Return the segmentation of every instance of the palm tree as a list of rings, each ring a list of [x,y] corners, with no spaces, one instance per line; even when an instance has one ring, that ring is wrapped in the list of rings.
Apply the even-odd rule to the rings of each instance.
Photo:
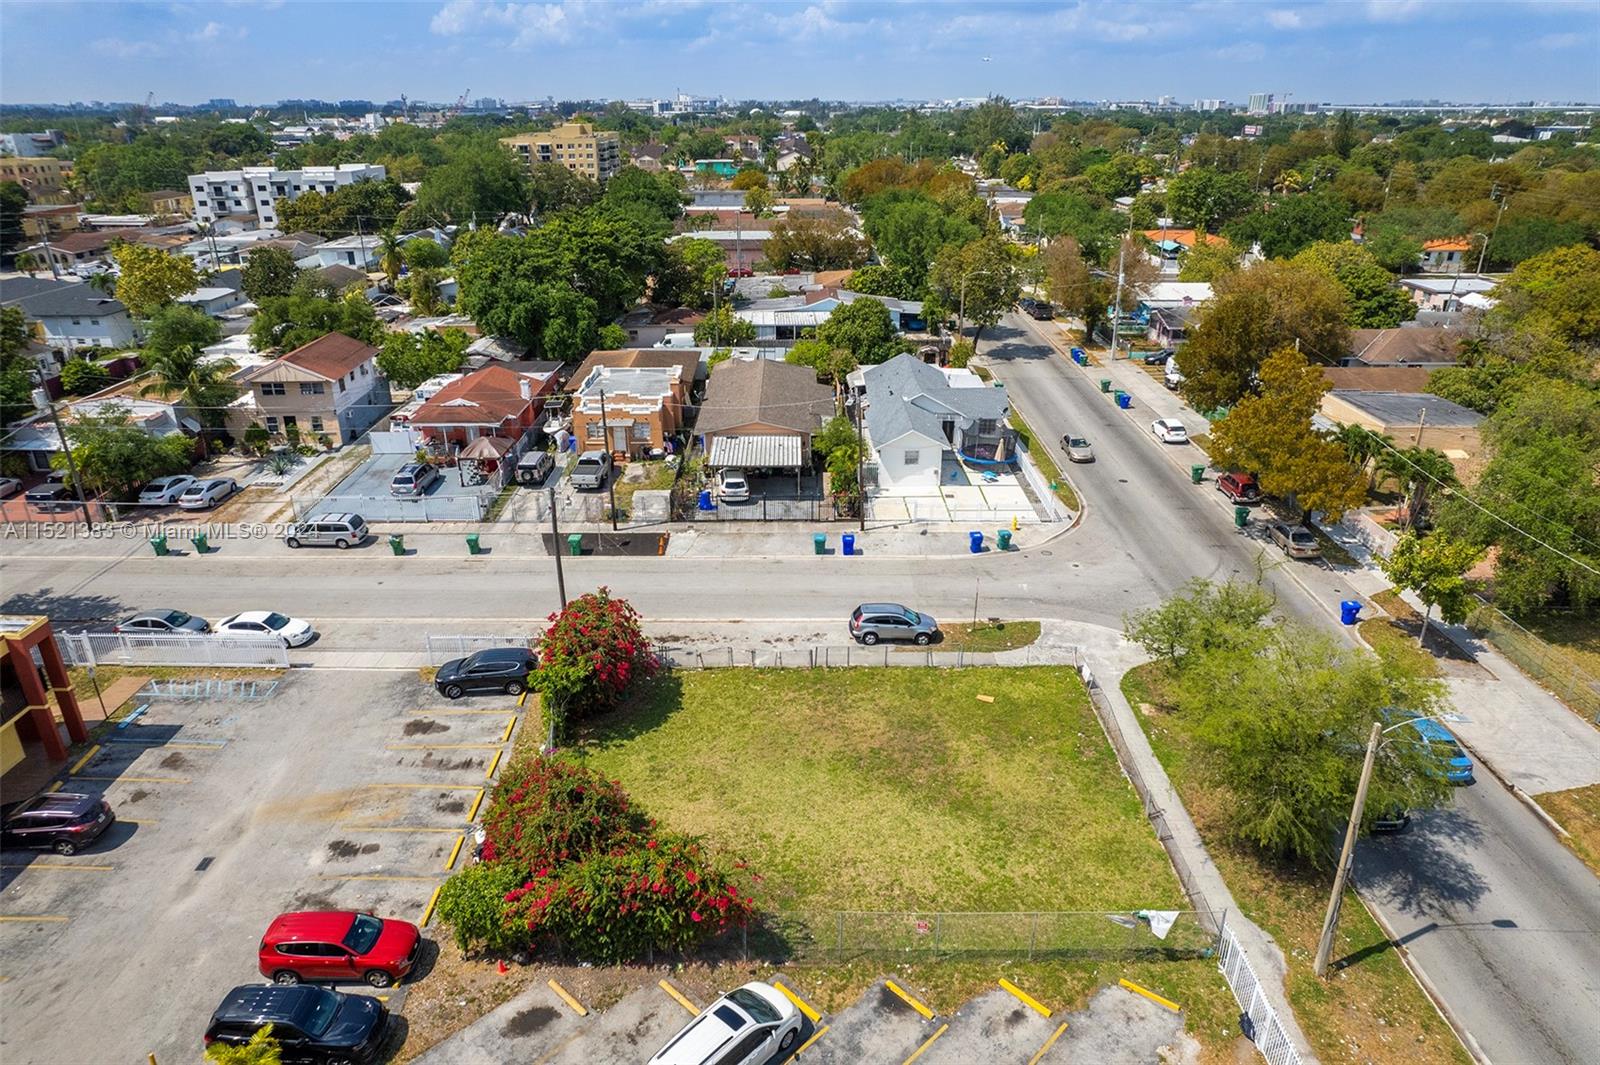
[[[146,350],[143,364],[152,380],[141,389],[141,394],[180,400],[202,427],[200,438],[203,458],[208,451],[206,435],[221,430],[225,421],[224,409],[240,392],[230,375],[237,368],[228,360],[206,360],[196,345],[183,345],[169,350]]]
[[[1404,526],[1408,528],[1420,526],[1426,523],[1433,494],[1437,492],[1448,492],[1460,486],[1453,462],[1443,452],[1432,448],[1420,448],[1415,446],[1394,454],[1396,466],[1402,468],[1404,472],[1400,478],[1407,495]]]
[[[400,274],[403,261],[403,247],[398,233],[393,227],[381,233],[379,244],[380,265],[392,289]]]
[[[1376,477],[1381,465],[1374,461],[1389,453],[1392,446],[1392,438],[1355,424],[1342,426],[1334,438],[1344,449],[1350,461],[1368,474],[1368,491],[1376,488]]]
[[[32,277],[39,268],[40,264],[36,256],[28,252],[22,252],[16,256],[14,264],[16,269],[26,273]]]
[[[108,271],[102,271],[91,275],[87,281],[88,286],[108,296],[114,293],[116,278]]]

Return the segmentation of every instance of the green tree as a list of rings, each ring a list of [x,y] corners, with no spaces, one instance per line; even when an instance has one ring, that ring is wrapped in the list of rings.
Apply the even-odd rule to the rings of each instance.
[[[160,356],[183,347],[191,347],[197,351],[218,342],[222,332],[217,321],[196,307],[183,304],[172,304],[158,311],[151,319],[146,329],[144,350],[147,358],[151,355]]]
[[[131,500],[136,487],[156,477],[182,472],[192,464],[191,442],[181,432],[160,438],[131,422],[127,408],[108,403],[98,415],[77,415],[65,426],[73,465],[85,488],[114,501]],[[55,469],[70,469],[66,455],[57,454],[51,460]]]
[[[268,1023],[253,1033],[249,1041],[241,1046],[220,1042],[214,1042],[205,1047],[204,1058],[215,1065],[281,1065],[281,1045],[273,1034],[273,1025]]]
[[[990,235],[959,247],[949,246],[939,254],[930,273],[928,285],[930,297],[938,307],[955,312],[962,319],[958,327],[963,333],[966,323],[976,326],[972,339],[975,349],[985,328],[994,324],[1015,305],[1020,296],[1021,276],[1012,246],[997,235]]]
[[[98,391],[110,384],[111,376],[104,366],[87,358],[70,358],[61,368],[59,375],[62,387],[68,394],[82,396]]]
[[[404,262],[404,249],[397,228],[391,227],[384,230],[379,237],[378,252],[379,264],[391,288],[395,285],[401,273]],[[286,295],[288,292],[276,293],[273,295]]]
[[[440,891],[436,908],[440,919],[450,926],[458,947],[465,955],[478,948],[492,954],[502,954],[518,947],[526,941],[520,930],[506,919],[505,898],[526,882],[528,872],[511,863],[479,862],[469,864],[446,880]]]
[[[838,349],[849,351],[858,364],[869,365],[885,362],[896,353],[896,335],[888,309],[881,301],[870,297],[862,297],[836,308],[817,329],[817,339],[831,350]]]
[[[119,243],[112,248],[112,256],[121,273],[117,286],[118,298],[137,316],[146,317],[199,287],[199,276],[193,260],[152,247],[128,243]]]
[[[1408,235],[1396,228],[1384,228],[1370,231],[1363,245],[1381,267],[1392,273],[1401,274],[1416,269],[1423,250],[1423,242]]]
[[[1337,283],[1345,295],[1347,323],[1354,328],[1394,328],[1415,317],[1416,307],[1407,294],[1395,284],[1394,277],[1378,263],[1371,253],[1359,245],[1345,241],[1337,243],[1320,242],[1309,246],[1295,256],[1292,262],[1318,270]]]
[[[523,164],[508,150],[495,143],[457,152],[446,164],[428,171],[406,216],[419,224],[440,223],[467,224],[475,219],[482,223],[490,223],[506,214],[525,212],[530,201],[530,191]]]
[[[603,204],[623,210],[638,209],[664,223],[670,223],[681,216],[687,199],[681,177],[673,172],[650,173],[635,167],[625,167],[606,182]]]
[[[258,352],[270,349],[290,351],[331,332],[338,332],[370,344],[378,343],[385,332],[370,304],[358,293],[342,298],[330,299],[301,295],[270,299],[261,305],[250,327],[252,344]]]
[[[455,371],[460,367],[472,338],[462,329],[448,329],[437,331],[429,329],[419,333],[393,332],[385,334],[377,360],[378,367],[394,386],[409,390],[436,375]]]
[[[1356,144],[1353,115],[1346,109],[1338,112],[1329,140],[1331,150],[1341,158],[1348,158]]]
[[[931,198],[920,192],[895,190],[882,193],[867,200],[861,210],[865,232],[871,239],[879,257],[905,277],[907,285],[919,293],[935,258],[945,246],[966,244],[979,235],[978,227],[958,215],[945,210]]]
[[[28,201],[27,191],[16,181],[0,182],[0,260],[8,267],[13,265],[14,258],[24,244],[23,218]]]
[[[756,338],[756,327],[747,320],[735,316],[728,304],[722,304],[694,327],[694,340],[699,345],[740,346],[752,344]]]
[[[770,191],[763,185],[750,187],[745,193],[744,202],[744,209],[758,218],[765,218],[772,215],[773,197]]]
[[[861,267],[852,272],[844,287],[848,290],[862,294],[908,300],[916,300],[921,294],[920,283],[914,280],[908,272],[897,267],[876,264]]]
[[[1169,179],[1167,186],[1166,204],[1169,215],[1184,226],[1205,231],[1214,231],[1220,226],[1242,216],[1254,205],[1257,199],[1244,175],[1203,167],[1191,167]]]
[[[1068,191],[1052,191],[1034,196],[1024,208],[1023,217],[1029,234],[1053,239],[1062,236],[1069,236],[1076,240],[1085,257],[1091,262],[1098,265],[1114,262],[1121,236],[1127,229],[1126,221],[1116,213],[1098,206],[1085,197]]]
[[[1180,669],[1192,659],[1215,653],[1250,656],[1266,644],[1271,635],[1263,625],[1276,605],[1275,598],[1258,584],[1236,580],[1218,584],[1196,577],[1178,594],[1157,607],[1124,616],[1124,635],[1155,659]]]
[[[532,211],[540,216],[571,207],[580,208],[591,206],[601,200],[602,190],[598,183],[569,169],[563,163],[536,163],[532,168],[530,180],[530,200]]]
[[[308,191],[291,200],[281,200],[276,204],[279,228],[287,232],[305,230],[331,238],[353,234],[359,230],[371,234],[400,221],[402,210],[410,203],[410,196],[396,181],[386,179],[382,181],[361,181],[337,188],[330,194]]]
[[[1225,276],[1240,268],[1241,253],[1226,241],[1214,242],[1198,240],[1195,245],[1180,254],[1178,280],[1186,282],[1200,282],[1215,283]]]
[[[710,308],[727,275],[726,257],[720,245],[713,241],[688,237],[672,241],[666,248],[667,267],[656,279],[652,294],[655,300],[673,305],[703,309]]]
[[[730,182],[729,189],[740,191],[759,189],[766,190],[768,186],[768,174],[763,170],[756,167],[746,167],[738,172]]]
[[[27,350],[30,338],[29,326],[21,308],[14,306],[0,307],[0,425],[8,425],[32,412],[34,408],[31,397],[35,384],[32,360],[28,356]]]
[[[1587,237],[1584,223],[1575,220],[1561,221],[1540,217],[1507,218],[1495,232],[1488,245],[1485,261],[1486,265],[1495,268],[1513,267],[1531,258],[1565,246],[1581,246]]]
[[[1259,241],[1264,255],[1270,258],[1286,258],[1319,241],[1336,242],[1347,239],[1351,231],[1349,205],[1333,196],[1318,192],[1280,197],[1267,209],[1259,210],[1238,219],[1223,230],[1230,241],[1243,248]]]
[[[38,271],[44,267],[37,256],[30,252],[21,252],[15,258],[14,264],[16,270],[27,274],[31,277]]]
[[[432,238],[418,237],[405,242],[402,247],[402,255],[406,266],[412,269],[441,269],[449,263],[449,253]]]
[[[1600,344],[1600,251],[1580,244],[1543,253],[1520,263],[1496,290],[1495,295],[1499,302],[1490,314],[1488,324],[1495,327],[1512,326],[1545,330],[1569,344]]]
[[[841,212],[834,211],[818,215],[786,215],[771,224],[769,238],[761,247],[769,268],[779,273],[790,270],[817,271],[855,268],[864,264],[867,257],[866,244],[854,229],[849,218]]]
[[[1067,312],[1083,321],[1086,336],[1092,336],[1106,316],[1106,309],[1112,297],[1109,286],[1104,279],[1096,277],[1082,255],[1076,240],[1069,236],[1061,236],[1051,241],[1041,254],[1046,290],[1052,302]]]
[[[1441,532],[1419,537],[1415,532],[1409,532],[1399,538],[1394,549],[1387,558],[1380,557],[1379,564],[1388,578],[1398,587],[1415,593],[1425,606],[1418,646],[1424,646],[1429,622],[1434,608],[1438,607],[1443,620],[1454,625],[1465,621],[1474,603],[1474,596],[1465,575],[1484,558],[1485,550],[1481,545],[1452,539]]]
[[[258,305],[265,299],[289,295],[301,273],[289,251],[283,248],[267,246],[256,248],[250,252],[241,273],[241,287],[246,296]]]
[[[629,339],[625,330],[620,326],[614,323],[607,323],[598,329],[597,344],[601,350],[617,350],[627,347]]]
[[[183,345],[173,348],[147,349],[142,363],[150,379],[141,389],[142,395],[155,395],[169,400],[178,399],[202,426],[200,437],[202,448],[206,447],[207,437],[221,431],[226,422],[225,407],[239,395],[239,388],[230,377],[235,367],[227,360],[207,360],[199,348],[190,345]]]

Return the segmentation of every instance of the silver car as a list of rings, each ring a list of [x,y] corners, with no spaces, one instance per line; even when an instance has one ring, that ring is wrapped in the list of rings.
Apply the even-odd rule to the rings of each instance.
[[[1090,463],[1094,461],[1094,455],[1092,445],[1084,438],[1068,435],[1062,436],[1061,445],[1071,463]]]
[[[1289,557],[1299,559],[1318,558],[1321,553],[1320,544],[1314,535],[1302,526],[1291,526],[1285,523],[1273,523],[1268,530],[1270,538],[1283,549]]]
[[[237,482],[230,478],[216,478],[193,482],[178,499],[178,506],[182,509],[207,509],[214,506],[238,492],[239,488]]]
[[[146,484],[139,493],[138,502],[143,505],[168,505],[178,502],[181,498],[196,482],[196,478],[187,474],[159,477]]]
[[[401,499],[420,499],[425,496],[429,487],[441,478],[438,468],[429,463],[405,463],[393,476],[390,485],[391,495]]]
[[[869,603],[858,606],[850,617],[849,630],[853,639],[870,646],[882,640],[902,640],[925,646],[933,642],[940,634],[936,621],[931,616],[919,613],[899,604],[885,603]]]
[[[342,549],[361,544],[368,538],[369,530],[363,518],[358,515],[346,513],[320,515],[310,519],[290,525],[284,538],[285,544],[292,549],[307,546],[331,546]]]

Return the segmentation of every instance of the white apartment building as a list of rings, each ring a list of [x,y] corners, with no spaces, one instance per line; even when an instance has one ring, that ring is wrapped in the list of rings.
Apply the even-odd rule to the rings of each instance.
[[[327,194],[356,182],[385,179],[386,173],[384,166],[362,163],[349,163],[336,166],[307,167],[302,170],[281,170],[267,166],[189,175],[189,187],[195,206],[195,221],[206,223],[227,219],[248,222],[251,218],[260,228],[275,228],[278,223],[277,203],[282,200],[292,200],[309,190]]]

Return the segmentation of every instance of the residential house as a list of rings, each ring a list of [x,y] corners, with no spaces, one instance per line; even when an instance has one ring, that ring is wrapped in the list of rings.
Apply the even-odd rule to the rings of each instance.
[[[629,151],[629,160],[632,165],[648,172],[660,172],[663,168],[663,162],[667,149],[665,145],[654,143],[650,143],[636,146]]]
[[[79,231],[81,206],[76,204],[55,205],[43,204],[31,204],[24,207],[22,226],[24,236],[39,241],[56,239],[66,234]]]
[[[0,156],[0,183],[14,182],[22,186],[28,197],[28,202],[36,204],[59,204],[72,201],[67,185],[75,170],[71,161],[47,157]]]
[[[726,179],[730,179],[736,175],[740,167],[738,162],[730,158],[709,158],[694,160],[692,166],[693,172],[698,175]]]
[[[305,257],[297,259],[296,265],[304,270],[336,265],[342,265],[368,271],[378,269],[381,256],[380,240],[372,234],[344,236],[323,242],[313,247]]]
[[[499,139],[499,143],[511,150],[531,172],[533,166],[543,163],[559,163],[575,173],[602,184],[622,168],[620,135],[613,131],[597,131],[590,124],[568,122],[544,132],[525,133]]]
[[[339,292],[346,292],[353,286],[359,286],[365,295],[377,290],[371,282],[367,273],[354,267],[336,263],[332,265],[312,269],[319,279]]]
[[[685,239],[709,240],[723,248],[729,275],[737,277],[752,276],[764,255],[763,245],[772,235],[769,229],[746,229],[741,227],[732,229],[713,229],[677,234],[668,238],[669,242]]]
[[[1459,274],[1449,277],[1418,277],[1402,279],[1399,283],[1420,309],[1447,312],[1463,310],[1468,296],[1485,296],[1498,288],[1498,280],[1471,274]]]
[[[710,467],[765,468],[799,471],[811,467],[812,436],[836,411],[833,388],[818,383],[813,368],[763,359],[745,360],[734,359],[720,364],[708,379],[705,397],[699,408],[695,428]]]
[[[1159,281],[1149,286],[1139,304],[1140,312],[1149,312],[1160,309],[1177,307],[1192,308],[1209,302],[1213,295],[1212,284],[1204,282]]]
[[[167,189],[141,194],[141,198],[145,203],[150,213],[159,217],[190,216],[193,211],[193,199],[187,191]]]
[[[47,156],[52,150],[65,145],[66,141],[63,131],[46,129],[42,131],[9,133],[0,134],[0,155],[28,158]]]
[[[1196,307],[1192,306],[1184,306],[1156,308],[1149,313],[1147,327],[1147,339],[1161,348],[1177,348],[1187,340],[1187,328]]]
[[[293,427],[306,437],[327,436],[334,447],[352,442],[388,411],[390,404],[388,384],[376,367],[378,349],[335,331],[242,374],[240,380],[248,390],[247,401],[236,406],[237,420],[261,426],[276,437]]]
[[[1353,364],[1335,367],[1323,367],[1322,372],[1332,390],[1363,392],[1419,393],[1426,391],[1434,367],[1426,366],[1370,366]]]
[[[1426,366],[1435,368],[1452,365],[1458,361],[1460,345],[1466,334],[1456,329],[1413,327],[1390,329],[1355,329],[1350,332],[1350,348],[1340,364],[1346,366]]]
[[[226,312],[247,302],[247,298],[242,290],[241,270],[236,269],[215,272],[203,282],[197,290],[177,298],[176,302],[195,307],[212,317],[221,317]]]
[[[745,134],[725,136],[724,144],[730,156],[737,160],[760,162],[764,159],[764,150],[761,138],[757,136]]]
[[[646,305],[637,307],[620,318],[617,323],[626,333],[630,345],[643,348],[658,345],[668,334],[691,332],[706,318],[705,312],[689,308],[660,308]]]
[[[626,348],[622,349],[592,351],[568,380],[575,386],[597,367],[608,366],[615,368],[671,368],[678,379],[683,402],[689,402],[698,382],[704,380],[705,374],[698,350],[687,350]]]
[[[938,368],[904,352],[883,364],[863,368],[866,408],[865,423],[880,487],[895,489],[940,487],[945,464],[962,454],[988,459],[1003,457],[1011,444],[1007,422],[1009,403],[1005,388],[990,386],[970,371]]]
[[[190,175],[188,181],[196,222],[213,222],[226,219],[239,221],[253,228],[271,229],[278,224],[279,203],[313,191],[326,195],[338,189],[360,182],[385,179],[386,171],[384,166],[357,162],[328,166],[316,166],[284,171],[268,165]]]
[[[497,437],[514,443],[538,423],[547,398],[557,389],[558,379],[554,372],[539,374],[521,373],[501,365],[489,365],[446,384],[409,414],[407,423],[431,443],[459,449],[482,437]]]
[[[1458,272],[1463,269],[1465,257],[1470,253],[1472,246],[1470,239],[1466,236],[1425,241],[1419,260],[1419,268],[1426,272],[1440,273],[1445,272]]]
[[[38,323],[46,343],[70,353],[84,347],[122,348],[135,344],[140,335],[130,314],[121,302],[80,281],[60,281],[46,278],[10,277],[0,280],[0,305],[20,307],[28,320]]]
[[[684,425],[687,403],[681,375],[674,367],[597,365],[585,375],[574,375],[572,394],[572,430],[579,449],[619,451],[633,458],[665,450],[668,439]]]
[[[808,151],[802,151],[792,148],[782,148],[777,151],[774,162],[774,169],[779,172],[788,172],[808,162],[811,158]]]
[[[103,266],[111,263],[111,248],[114,243],[126,238],[124,234],[110,231],[85,232],[75,231],[31,246],[27,249],[43,262],[47,255],[55,260],[58,268],[74,269],[81,267]]]
[[[756,327],[756,345],[789,344],[802,339],[803,333],[826,322],[836,308],[863,299],[873,299],[885,304],[894,329],[899,333],[924,329],[922,302],[861,294],[838,288],[821,287],[792,296],[754,300],[735,309],[734,315]]]
[[[70,401],[58,408],[58,415],[67,426],[82,418],[103,418],[118,414],[127,418],[128,423],[155,437],[165,437],[180,433],[194,437],[201,431],[201,424],[180,400],[144,395],[142,390],[149,382],[142,380],[123,380],[87,397]],[[5,437],[4,450],[22,455],[30,471],[45,472],[52,468],[51,457],[61,451],[61,438],[51,417],[41,414],[12,426]]]
[[[1360,425],[1377,433],[1391,437],[1398,448],[1415,446],[1440,450],[1449,458],[1463,482],[1472,483],[1486,461],[1481,433],[1484,416],[1466,407],[1424,392],[1377,392],[1336,389],[1323,394],[1319,413],[1337,425]]]
[[[1207,245],[1226,244],[1225,239],[1219,236],[1188,229],[1159,228],[1142,231],[1142,235],[1150,245],[1149,259],[1161,267],[1164,274],[1176,274],[1179,269],[1179,258],[1185,252],[1192,249],[1202,237]]]

